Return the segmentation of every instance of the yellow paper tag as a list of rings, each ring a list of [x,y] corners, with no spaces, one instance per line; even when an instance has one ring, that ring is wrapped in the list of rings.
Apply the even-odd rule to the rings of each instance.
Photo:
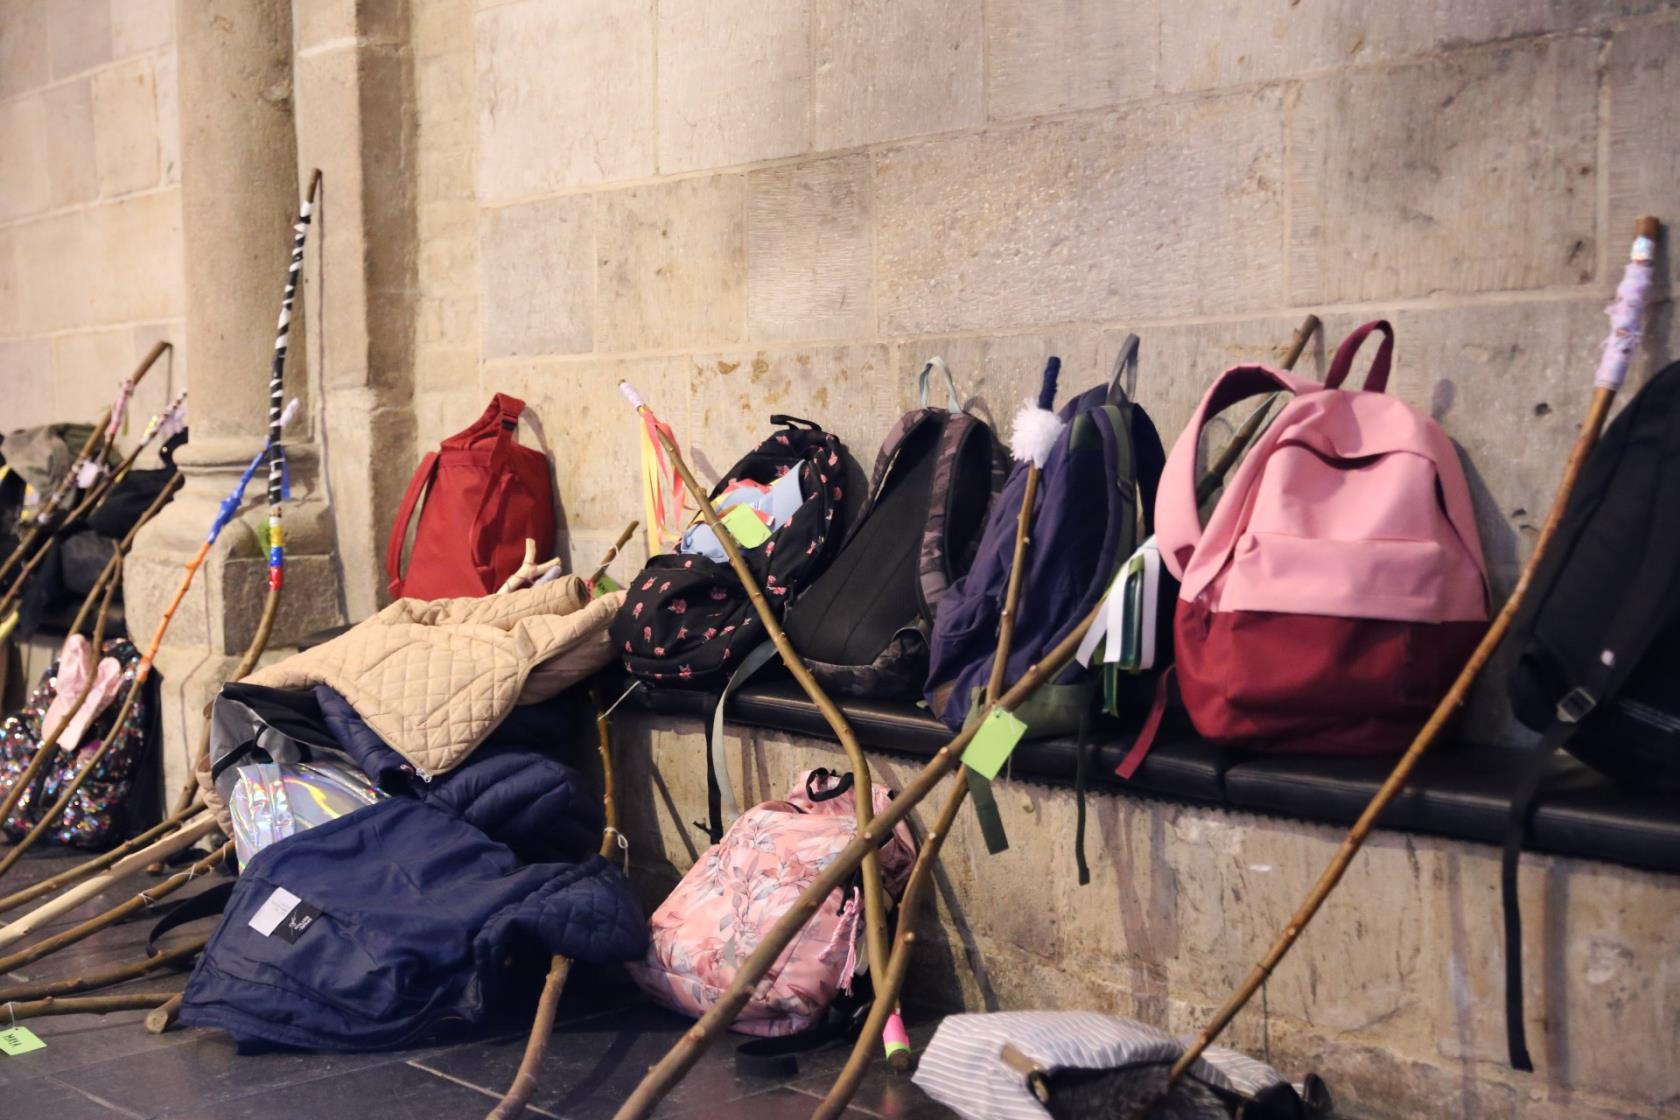
[[[727,510],[720,519],[724,527],[741,547],[749,549],[759,546],[772,537],[770,531],[751,507],[744,505],[736,505]]]
[[[1028,725],[1008,711],[999,708],[990,711],[962,756],[963,763],[989,780],[994,779],[1027,730]]]
[[[45,1048],[46,1044],[27,1027],[15,1026],[0,1033],[0,1051],[8,1055],[19,1055]]]

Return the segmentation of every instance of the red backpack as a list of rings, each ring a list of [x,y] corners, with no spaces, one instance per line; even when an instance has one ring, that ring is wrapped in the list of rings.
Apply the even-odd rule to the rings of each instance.
[[[475,424],[443,441],[439,451],[427,455],[411,479],[389,537],[385,563],[391,596],[427,599],[479,596],[494,592],[521,565],[525,539],[534,539],[545,557],[556,539],[553,497],[546,455],[516,443],[516,430],[525,402],[498,392]],[[423,491],[425,495],[405,572],[401,568],[404,538]]]

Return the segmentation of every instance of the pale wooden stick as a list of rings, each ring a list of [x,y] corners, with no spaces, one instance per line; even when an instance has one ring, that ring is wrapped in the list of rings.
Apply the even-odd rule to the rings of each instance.
[[[154,1008],[172,998],[168,993],[132,993],[132,994],[86,997],[48,997],[41,999],[0,1005],[0,1014],[12,1021],[59,1015],[88,1014],[101,1015],[121,1011]]]
[[[155,1007],[146,1017],[144,1024],[145,1030],[152,1034],[163,1034],[176,1022],[184,998],[182,994],[177,993]]]
[[[62,888],[83,880],[116,863],[130,853],[145,847],[165,834],[172,831],[190,816],[202,809],[202,804],[195,801],[183,812],[175,814],[144,832],[108,851],[0,899],[0,915],[36,899],[47,896]]]
[[[556,1016],[561,993],[569,972],[570,960],[562,955],[555,955],[552,959],[527,1045],[514,1079],[507,1092],[486,1116],[486,1120],[510,1120],[521,1115],[538,1085],[538,1076]]]
[[[854,873],[884,837],[936,788],[942,778],[956,768],[987,713],[994,708],[1012,712],[1059,672],[1072,660],[1101,607],[1081,620],[1066,637],[977,718],[941,748],[908,785],[868,827],[857,832],[842,851],[818,874],[793,906],[774,923],[738,970],[732,983],[717,1002],[648,1073],[615,1115],[614,1120],[644,1119],[737,1016],[757,985],[830,894]]]
[[[898,1001],[916,938],[912,927],[943,841],[952,828],[970,789],[965,774],[955,774],[934,828],[922,840],[901,904],[900,918],[891,957],[874,992],[874,1001],[861,1032],[842,1071],[813,1114],[813,1120],[833,1120],[841,1115],[856,1093],[872,1059],[874,1039],[879,1038],[890,1017],[899,1012]],[[1029,544],[1032,514],[1042,469],[1032,462],[1028,468],[1017,525],[1012,559],[999,626],[998,638],[985,696],[994,698],[1003,692],[1007,662],[1012,649],[1016,613]]]
[[[661,429],[654,428],[674,469],[698,504],[700,514],[713,531],[783,661],[805,693],[817,707],[839,741],[853,770],[855,817],[859,831],[868,831],[873,814],[873,786],[869,764],[848,720],[811,673],[792,646],[728,529],[723,525],[707,493],[689,469],[674,441]],[[877,851],[871,849],[862,861],[862,880],[867,953],[871,963],[887,960],[886,901]]]
[[[597,568],[591,576],[589,582],[591,587],[607,574],[608,569],[620,551],[628,542],[635,532],[639,525],[638,521],[632,520],[609,549]]]
[[[1473,683],[1504,637],[1528,590],[1537,561],[1547,550],[1563,513],[1564,507],[1601,429],[1614,395],[1613,390],[1597,389],[1569,460],[1558,494],[1510,597],[1433,713],[1350,830],[1328,867],[1259,963],[1172,1068],[1169,1088],[1223,1031],[1270,976],[1340,880],[1384,810],[1405,785],[1416,766],[1463,703]]]
[[[208,935],[201,935],[142,959],[78,977],[55,981],[28,983],[0,990],[0,1003],[63,996],[123,983],[174,966],[196,955],[207,943]]]
[[[10,923],[0,928],[0,947],[11,945],[42,929],[60,916],[126,878],[143,871],[154,861],[163,859],[189,847],[214,829],[217,823],[211,814],[205,813],[172,834],[122,858],[109,871],[88,879]]]
[[[242,658],[228,677],[226,682],[238,682],[252,672],[270,640],[277,618],[282,588],[270,586],[266,592],[263,610],[256,631]],[[207,708],[197,748],[185,782],[176,800],[176,814],[180,812],[195,799],[198,791],[195,776],[201,763],[209,754],[213,723],[211,712]]]
[[[167,880],[86,921],[0,959],[0,973],[9,972],[47,956],[68,945],[76,943],[173,893],[190,881],[223,861],[234,849],[231,841],[215,852]]]

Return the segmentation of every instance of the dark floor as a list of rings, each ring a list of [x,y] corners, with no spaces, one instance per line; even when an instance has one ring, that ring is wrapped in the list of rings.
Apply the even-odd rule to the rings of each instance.
[[[405,1051],[355,1055],[277,1054],[241,1057],[218,1032],[179,1028],[157,1037],[142,1029],[143,1010],[109,1014],[44,1017],[28,1022],[47,1048],[18,1056],[0,1056],[0,1116],[52,1120],[171,1117],[198,1120],[372,1120],[482,1118],[511,1079],[523,1050],[526,1026],[514,1021],[474,1041]],[[569,983],[530,1115],[585,1120],[610,1117],[646,1070],[676,1039],[690,1021],[651,1007],[618,975],[578,969]],[[732,1040],[711,1051],[676,1088],[657,1115],[694,1120],[807,1118],[846,1056],[838,1047],[800,1057],[800,1074],[787,1082],[735,1076]],[[59,979],[141,958],[153,915],[141,917],[10,973],[3,982]],[[942,1120],[953,1115],[877,1060],[846,1116],[855,1119]],[[7,892],[61,870],[80,856],[55,850],[25,859],[4,878]],[[185,983],[185,974],[163,974],[101,992],[177,992]],[[60,929],[126,898],[131,889],[94,902],[50,928]],[[912,1020],[912,1039],[920,1046],[931,1032],[931,1024]]]

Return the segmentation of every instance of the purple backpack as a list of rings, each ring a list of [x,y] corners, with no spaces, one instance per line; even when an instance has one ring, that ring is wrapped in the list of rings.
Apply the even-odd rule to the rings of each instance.
[[[1013,683],[1067,635],[1102,599],[1120,566],[1146,538],[1165,453],[1152,421],[1129,397],[1122,383],[1136,367],[1137,337],[1130,334],[1123,345],[1112,383],[1085,391],[1058,412],[1065,425],[1046,464],[1040,482],[1006,682]],[[1027,467],[1017,462],[991,511],[974,565],[945,595],[932,632],[930,669],[924,693],[932,711],[953,729],[960,729],[989,677],[1026,479]],[[1095,678],[1083,667],[1072,665],[1035,697],[1032,714],[1022,713],[1036,736],[1074,732],[1094,700]],[[1060,359],[1049,359],[1039,405],[1052,405]]]

